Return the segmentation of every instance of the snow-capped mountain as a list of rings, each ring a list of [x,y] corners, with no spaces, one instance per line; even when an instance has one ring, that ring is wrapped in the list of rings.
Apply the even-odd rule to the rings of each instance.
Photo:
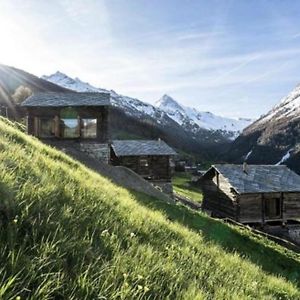
[[[79,92],[100,92],[105,90],[103,90],[92,86],[88,83],[86,83],[77,78],[74,79],[58,71],[57,72],[51,75],[47,76],[45,75],[41,77],[43,79],[51,82],[63,87]]]
[[[156,102],[156,104],[160,109],[164,111],[175,121],[180,125],[184,126],[188,123],[194,126],[198,126],[201,128],[209,130],[219,130],[229,134],[232,133],[233,137],[238,135],[243,129],[252,123],[252,120],[248,119],[235,119],[227,118],[215,115],[210,112],[202,112],[198,111],[194,108],[187,107],[179,104],[178,102],[168,95],[164,95],[163,97]]]
[[[78,92],[107,92],[111,94],[111,99],[113,105],[120,108],[125,109],[126,113],[134,116],[141,117],[146,114],[152,117],[157,116],[158,110],[153,106],[149,104],[143,102],[137,99],[117,94],[115,91],[101,88],[97,88],[93,86],[88,83],[82,81],[78,78],[74,79],[61,72],[57,71],[57,72],[51,75],[47,76],[45,75],[41,78],[49,81],[58,85],[69,89]],[[162,112],[159,112],[160,116]]]
[[[245,129],[243,133],[235,140],[230,149],[228,156],[231,161],[235,162],[239,162],[245,159],[250,163],[269,164],[286,164],[293,169],[300,173],[300,85],[298,85],[285,97],[265,115]]]
[[[300,117],[299,116],[300,110],[300,84],[299,84],[285,97],[281,100],[279,104],[277,105],[270,111],[260,119],[258,121],[256,125],[260,125],[264,124],[270,120],[275,118],[279,120],[283,118],[287,118],[291,119]]]
[[[82,81],[78,78],[74,79],[58,71],[51,75],[41,77],[44,79],[61,86],[78,92],[110,92],[113,105],[122,109],[128,114],[135,117],[143,118],[145,115],[154,119],[157,124],[163,125],[170,122],[172,120],[182,127],[193,134],[196,134],[200,131],[206,130],[213,131],[219,131],[221,135],[228,139],[233,139],[247,126],[251,123],[251,120],[243,119],[238,120],[221,117],[208,112],[199,112],[195,109],[182,106],[168,95],[164,95],[154,106],[137,99],[121,95],[112,90],[109,91],[102,88],[97,88],[89,84]]]

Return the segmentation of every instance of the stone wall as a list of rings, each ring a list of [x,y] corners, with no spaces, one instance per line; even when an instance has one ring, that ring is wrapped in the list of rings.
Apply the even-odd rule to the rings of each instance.
[[[148,181],[155,187],[162,192],[172,197],[173,197],[173,187],[172,182],[166,181]]]
[[[87,154],[91,157],[100,161],[108,164],[110,159],[110,149],[108,144],[92,143],[80,143],[80,151],[81,151]]]
[[[300,245],[300,227],[299,225],[296,227],[292,227],[288,229],[288,234],[290,239],[297,244]]]

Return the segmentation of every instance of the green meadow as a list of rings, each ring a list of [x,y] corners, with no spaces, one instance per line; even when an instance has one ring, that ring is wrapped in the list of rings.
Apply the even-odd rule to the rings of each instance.
[[[177,172],[173,178],[173,188],[175,193],[186,198],[195,202],[201,203],[202,201],[203,196],[199,187],[193,186],[191,182],[192,176],[191,174],[182,172]]]
[[[21,132],[17,126],[0,118],[0,299],[273,299],[300,299],[300,259],[299,255],[245,229],[236,228],[179,205],[169,204],[117,186],[108,179],[92,171],[60,152]]]

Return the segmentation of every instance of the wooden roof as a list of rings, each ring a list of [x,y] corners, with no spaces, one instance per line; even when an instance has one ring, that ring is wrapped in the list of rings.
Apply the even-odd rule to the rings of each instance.
[[[27,107],[62,107],[91,106],[105,106],[110,105],[110,93],[88,93],[66,92],[41,92],[32,95],[25,100],[20,106]]]
[[[229,183],[239,194],[252,193],[277,192],[300,192],[300,176],[290,170],[287,166],[283,165],[276,166],[274,165],[247,165],[245,173],[242,165],[224,164],[218,164],[213,166],[203,176],[214,170],[224,176]]]
[[[172,156],[170,155],[177,155],[177,153],[162,140],[114,140],[112,146],[112,147],[117,157],[126,156],[136,156],[157,155],[159,156],[164,155]]]

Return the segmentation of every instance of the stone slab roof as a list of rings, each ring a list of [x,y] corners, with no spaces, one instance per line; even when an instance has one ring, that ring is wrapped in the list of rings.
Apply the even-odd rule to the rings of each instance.
[[[113,140],[112,147],[117,157],[126,156],[136,156],[157,155],[161,156],[166,155],[170,156],[177,155],[175,151],[162,140]]]
[[[209,170],[214,169],[226,178],[229,183],[239,194],[248,193],[280,192],[300,192],[300,176],[293,172],[285,165],[246,165],[246,171],[244,171],[243,165],[221,164],[216,164]]]
[[[110,105],[110,93],[88,93],[66,92],[41,92],[32,95],[25,100],[20,106],[27,107],[64,107],[73,106],[71,107],[80,106],[105,106]]]

